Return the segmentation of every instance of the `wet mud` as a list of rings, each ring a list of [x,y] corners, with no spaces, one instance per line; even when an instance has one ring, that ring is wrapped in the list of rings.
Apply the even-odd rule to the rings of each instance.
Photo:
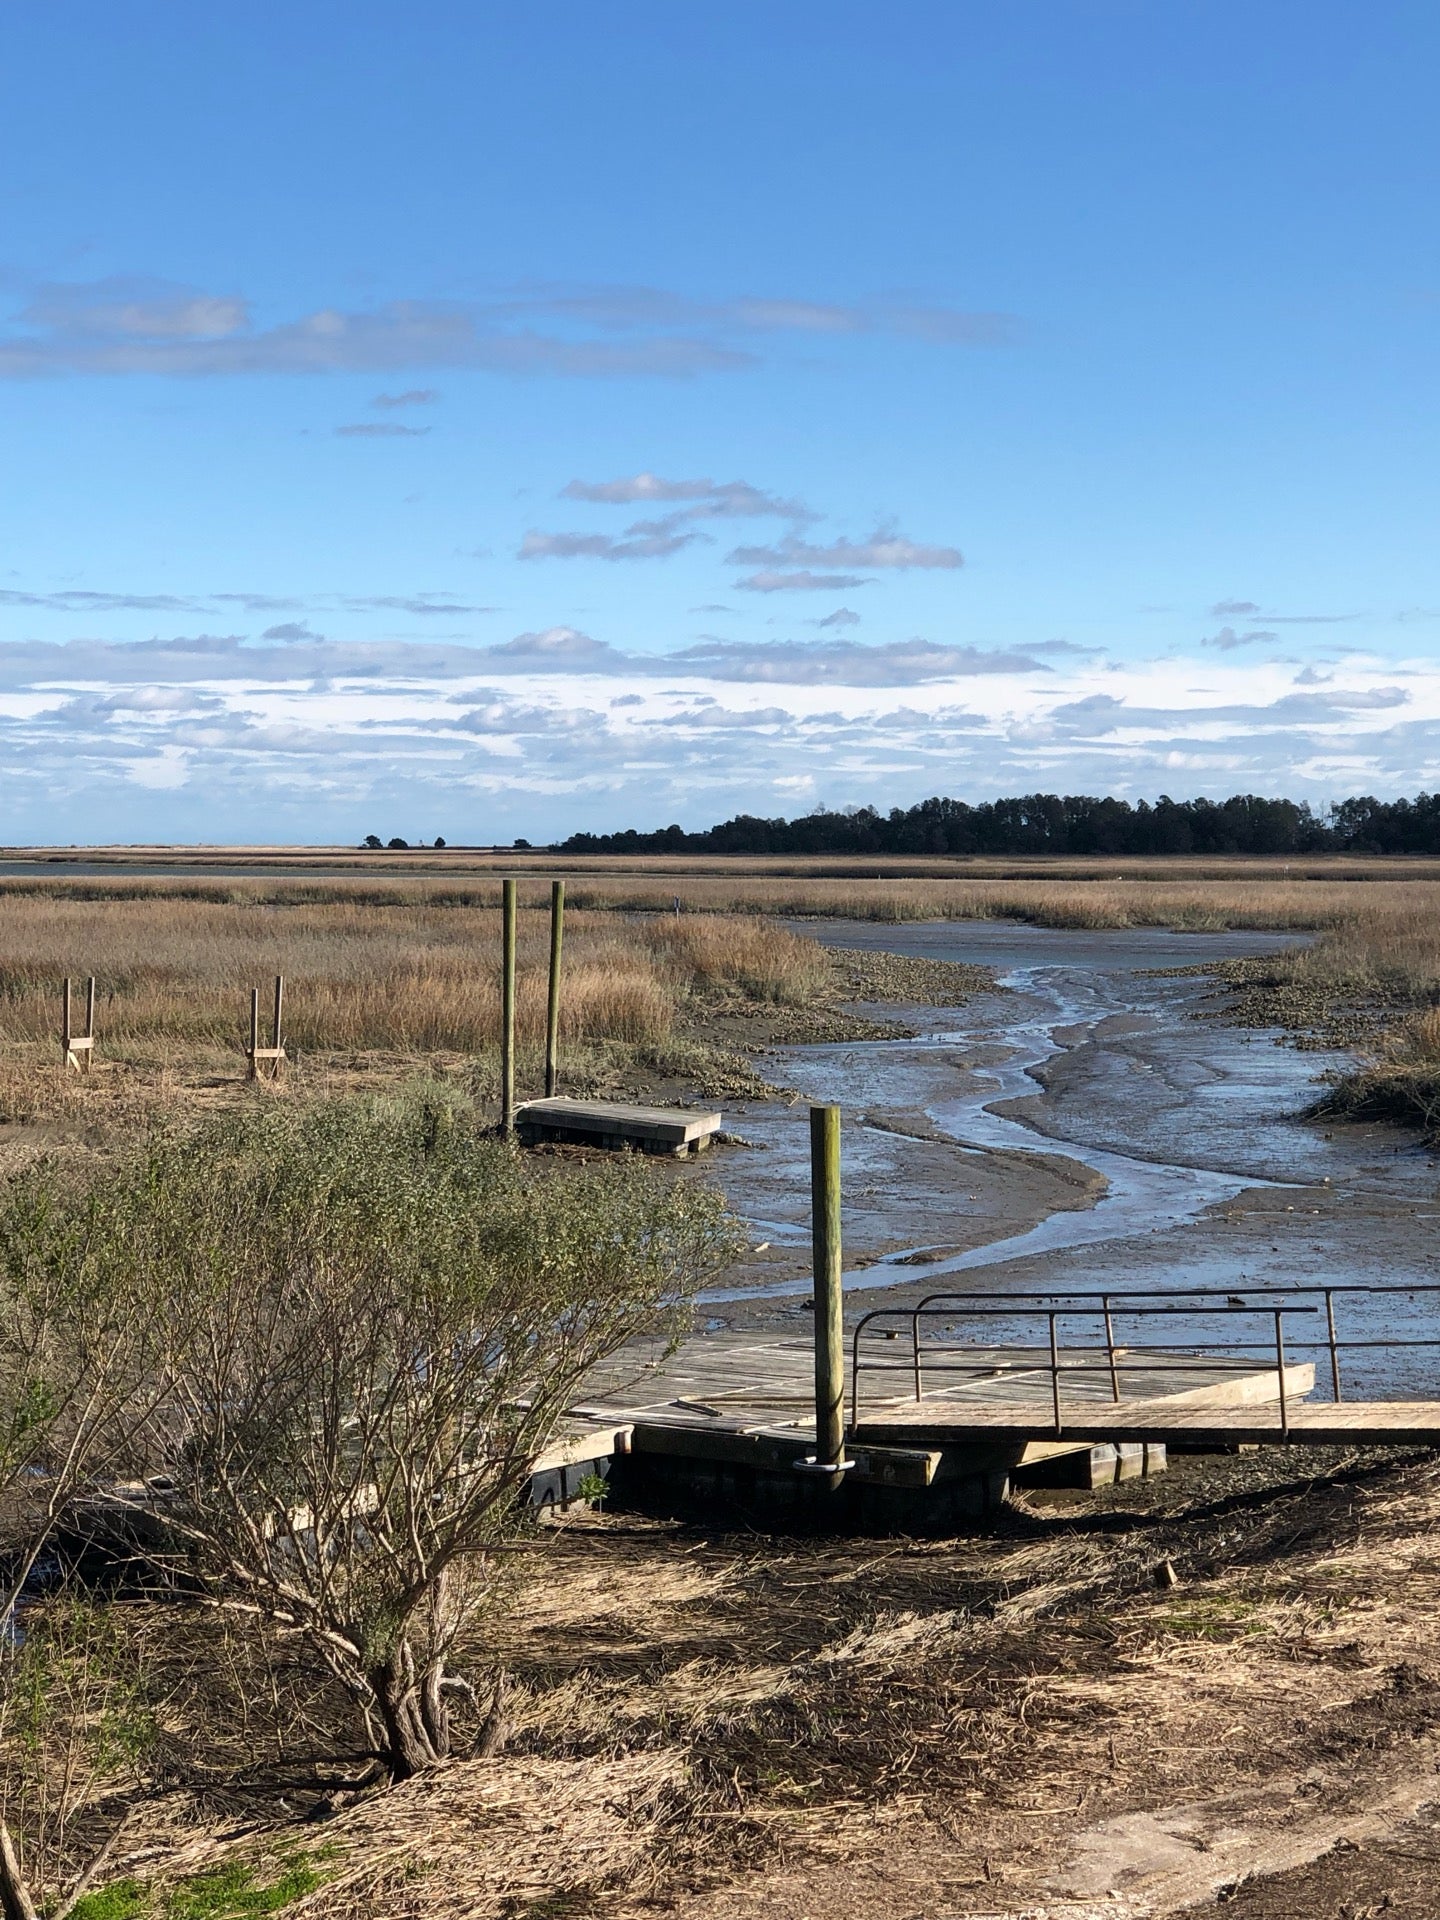
[[[1435,1253],[1440,1187],[1435,1158],[1416,1135],[1387,1126],[1318,1124],[1304,1117],[1328,1073],[1347,1064],[1348,1055],[1296,1050],[1280,1035],[1225,1023],[1226,990],[1216,979],[1163,970],[1273,951],[1287,935],[1060,931],[991,922],[899,927],[830,923],[804,931],[828,944],[989,965],[1003,990],[979,994],[962,1006],[863,1009],[902,1018],[914,1037],[779,1049],[762,1063],[767,1076],[799,1090],[796,1103],[750,1102],[727,1111],[727,1125],[754,1145],[728,1152],[710,1171],[751,1226],[755,1251],[703,1303],[712,1323],[753,1326],[802,1323],[810,1290],[806,1100],[837,1101],[844,1110],[846,1285],[856,1307],[913,1300],[947,1282],[1002,1292],[1124,1286],[1251,1288],[1301,1284],[1423,1286],[1440,1280]],[[1419,1349],[1350,1358],[1350,1390],[1419,1391],[1434,1380],[1440,1355]],[[1349,1337],[1416,1332],[1433,1319],[1433,1298],[1346,1303]]]

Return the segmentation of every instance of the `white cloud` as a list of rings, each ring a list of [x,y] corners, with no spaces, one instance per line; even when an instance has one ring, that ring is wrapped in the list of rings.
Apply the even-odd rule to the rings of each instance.
[[[706,821],[737,811],[793,811],[797,794],[844,803],[906,804],[936,791],[971,797],[1037,790],[1160,793],[1286,792],[1323,801],[1353,791],[1391,793],[1440,784],[1440,666],[1427,654],[1388,663],[1358,653],[1338,656],[1321,677],[1256,653],[1144,662],[918,640],[867,646],[833,631],[806,642],[707,641],[666,654],[644,655],[561,624],[488,646],[277,638],[254,645],[235,635],[196,633],[131,645],[98,641],[0,646],[0,796],[14,841],[114,837],[354,839],[376,829],[452,839],[545,838],[582,827]]]
[[[648,472],[602,482],[570,481],[561,491],[562,497],[603,504],[669,503],[692,502],[682,513],[667,517],[674,520],[711,518],[774,517],[801,523],[819,517],[800,500],[780,498],[741,480],[717,483],[707,478],[694,480],[667,480]]]
[[[357,312],[331,306],[264,324],[244,297],[155,280],[117,277],[40,287],[0,334],[0,379],[68,375],[215,377],[263,374],[381,373],[434,366],[536,376],[689,378],[704,373],[740,371],[760,364],[757,344],[774,335],[898,334],[924,339],[938,346],[991,346],[1015,337],[1008,315],[880,304],[842,306],[799,299],[730,298],[706,303],[648,287],[537,285],[514,288],[478,300],[402,299]],[[377,405],[411,404],[419,388],[377,399]]]
[[[1230,626],[1225,626],[1212,636],[1201,639],[1201,646],[1226,652],[1250,645],[1277,641],[1278,635],[1268,630],[1253,630],[1240,633]]]
[[[597,558],[609,561],[632,561],[667,558],[703,537],[696,532],[670,531],[654,525],[632,528],[627,535],[619,538],[597,533],[526,531],[517,555],[523,560],[558,558]]]
[[[743,577],[733,583],[737,589],[765,593],[785,591],[814,591],[849,592],[870,583],[865,577],[838,573],[820,573],[809,570],[789,572],[767,567],[751,575]]]
[[[963,557],[957,548],[916,543],[892,529],[881,528],[863,542],[840,538],[823,546],[792,535],[771,546],[738,547],[727,556],[729,564],[778,568],[803,567],[893,569],[953,569],[963,566]]]
[[[422,437],[433,431],[429,426],[415,427],[396,422],[364,422],[337,426],[333,432],[339,437],[364,438],[385,438]]]

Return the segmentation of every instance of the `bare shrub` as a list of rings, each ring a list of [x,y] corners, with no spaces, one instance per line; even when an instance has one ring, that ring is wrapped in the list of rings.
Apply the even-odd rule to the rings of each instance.
[[[31,1920],[38,1902],[50,1914],[67,1914],[101,1870],[126,1827],[126,1789],[136,1785],[156,1736],[156,1720],[124,1636],[107,1611],[63,1595],[26,1606],[23,1634],[9,1636],[0,1650],[0,1911],[7,1920]]]
[[[128,1495],[138,1523],[161,1534],[157,1557],[200,1581],[217,1602],[303,1638],[341,1682],[364,1716],[371,1748],[396,1779],[438,1764],[451,1753],[451,1651],[459,1632],[504,1594],[507,1553],[526,1524],[525,1489],[534,1463],[590,1369],[640,1332],[679,1331],[688,1294],[734,1251],[721,1201],[703,1189],[660,1182],[630,1161],[558,1170],[525,1160],[483,1136],[470,1111],[423,1099],[255,1110],[149,1146],[86,1200],[83,1251],[64,1195],[36,1176],[32,1261],[65,1282],[79,1260],[128,1279],[154,1400],[133,1443],[136,1473],[167,1475],[174,1491]]]

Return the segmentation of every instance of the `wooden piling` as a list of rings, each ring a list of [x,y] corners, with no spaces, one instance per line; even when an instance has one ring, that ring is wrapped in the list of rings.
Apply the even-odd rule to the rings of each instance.
[[[515,1090],[516,939],[517,925],[516,880],[507,877],[502,884],[502,1009],[501,1032],[501,1131],[508,1138],[514,1135]]]
[[[812,1200],[812,1242],[814,1277],[814,1314],[816,1466],[832,1470],[826,1478],[837,1487],[843,1476],[845,1434],[840,1124],[839,1106],[811,1106],[810,1113]]]
[[[545,1097],[554,1097],[558,1089],[558,1039],[565,886],[563,880],[554,880],[552,884],[545,1076]]]

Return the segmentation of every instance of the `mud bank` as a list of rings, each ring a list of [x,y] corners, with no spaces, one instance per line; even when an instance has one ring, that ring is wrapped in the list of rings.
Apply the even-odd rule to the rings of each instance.
[[[995,1290],[1116,1285],[1261,1286],[1307,1283],[1417,1284],[1440,1278],[1433,1255],[1437,1184],[1435,1161],[1414,1136],[1387,1126],[1318,1126],[1302,1118],[1328,1072],[1344,1067],[1347,1055],[1302,1050],[1219,1018],[1227,990],[1213,978],[1158,971],[1274,951],[1287,935],[1059,931],[988,922],[893,927],[841,923],[805,929],[826,944],[992,966],[1004,991],[979,994],[958,1011],[910,1006],[866,1009],[903,1018],[908,1038],[779,1049],[763,1062],[768,1076],[845,1108],[847,1282],[858,1304],[915,1297],[956,1274]],[[721,1179],[760,1249],[704,1305],[730,1325],[797,1321],[809,1290],[806,1134],[803,1103],[750,1102],[730,1112],[730,1124],[757,1148],[727,1155]],[[1416,1356],[1409,1373],[1392,1358],[1384,1384],[1392,1392],[1433,1370],[1433,1356]],[[1377,1383],[1361,1363],[1355,1386]]]

